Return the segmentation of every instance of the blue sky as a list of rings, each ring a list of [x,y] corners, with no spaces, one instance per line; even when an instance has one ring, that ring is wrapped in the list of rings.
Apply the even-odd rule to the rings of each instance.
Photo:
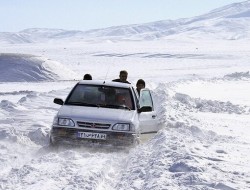
[[[85,30],[120,25],[143,23],[161,20],[184,18],[196,16],[206,13],[216,8],[233,3],[244,1],[242,0],[0,0],[0,32],[15,32],[29,28],[56,28],[72,30]]]

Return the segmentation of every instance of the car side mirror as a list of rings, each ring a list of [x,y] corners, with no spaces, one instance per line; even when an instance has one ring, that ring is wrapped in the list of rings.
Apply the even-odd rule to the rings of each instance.
[[[153,110],[151,106],[144,106],[138,109],[138,111],[139,113],[144,112],[149,112],[153,111]]]
[[[64,103],[64,101],[63,100],[59,98],[55,98],[53,102],[56,104],[63,105]]]

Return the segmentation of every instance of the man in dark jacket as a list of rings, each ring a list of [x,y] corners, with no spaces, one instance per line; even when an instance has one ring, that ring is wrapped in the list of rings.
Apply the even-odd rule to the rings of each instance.
[[[126,70],[121,70],[123,71],[120,71],[119,79],[117,79],[111,80],[114,82],[119,82],[131,84],[131,83],[127,81],[128,73]]]

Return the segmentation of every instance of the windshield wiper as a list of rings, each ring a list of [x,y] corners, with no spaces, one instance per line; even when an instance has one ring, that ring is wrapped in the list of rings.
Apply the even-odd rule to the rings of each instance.
[[[93,104],[82,102],[66,102],[65,106],[66,105],[73,105],[82,106],[97,107],[102,107],[111,108],[122,109],[126,109],[130,111],[131,110],[128,106],[124,105],[120,105],[106,104]]]
[[[130,112],[131,109],[125,105],[118,105],[108,104],[104,104],[99,106],[104,107],[113,108],[122,109],[120,108],[124,109],[128,109]]]
[[[82,102],[67,102],[66,105],[73,105],[84,106],[95,107],[99,107],[101,106],[97,104],[93,104]]]

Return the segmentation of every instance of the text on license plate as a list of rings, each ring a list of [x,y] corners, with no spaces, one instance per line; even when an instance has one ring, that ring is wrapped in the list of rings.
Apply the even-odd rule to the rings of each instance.
[[[97,139],[106,140],[106,134],[97,133],[85,132],[78,132],[77,135],[78,138],[94,139]]]

